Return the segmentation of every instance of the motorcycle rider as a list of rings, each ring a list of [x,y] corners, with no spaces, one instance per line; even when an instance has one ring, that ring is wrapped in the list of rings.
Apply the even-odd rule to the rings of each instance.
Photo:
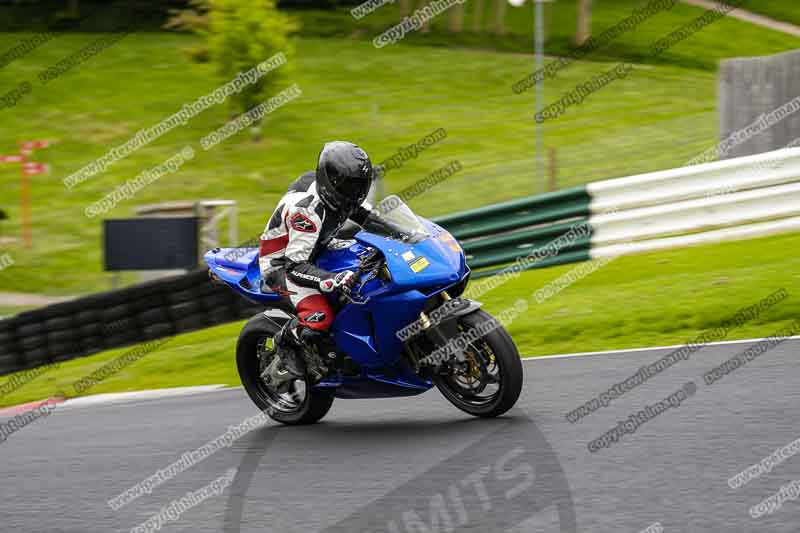
[[[296,314],[274,338],[274,344],[280,364],[272,364],[265,372],[264,378],[276,385],[288,380],[303,377],[307,371],[301,348],[310,337],[327,333],[334,319],[334,311],[326,296],[336,291],[349,293],[356,281],[355,273],[349,270],[337,273],[328,272],[315,266],[315,260],[320,252],[325,249],[348,219],[363,227],[368,220],[378,218],[365,201],[373,180],[373,167],[367,153],[355,144],[342,141],[334,141],[325,144],[319,155],[316,171],[305,172],[292,184],[275,209],[261,237],[260,243],[259,264],[265,287],[287,297]]]

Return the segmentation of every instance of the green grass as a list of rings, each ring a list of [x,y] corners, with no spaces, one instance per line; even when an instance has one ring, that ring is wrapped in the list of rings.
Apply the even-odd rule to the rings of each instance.
[[[496,52],[397,45],[376,51],[367,40],[299,39],[290,77],[303,89],[303,96],[270,115],[265,122],[265,140],[255,144],[244,132],[209,152],[199,150],[198,139],[224,123],[228,116],[227,107],[218,105],[68,192],[60,180],[134,135],[139,129],[153,125],[220,84],[210,65],[190,63],[183,50],[197,41],[188,35],[136,33],[42,88],[36,81],[36,74],[95,39],[95,34],[65,34],[0,70],[0,89],[7,90],[26,79],[34,81],[34,92],[13,108],[1,110],[4,136],[0,137],[0,154],[16,151],[16,141],[45,138],[56,144],[35,154],[35,159],[51,164],[52,174],[32,177],[33,250],[9,246],[15,265],[0,272],[0,288],[69,295],[107,289],[109,275],[101,272],[101,220],[85,218],[84,208],[143,170],[161,163],[187,144],[198,147],[198,156],[175,174],[166,176],[107,213],[106,218],[130,217],[137,205],[170,200],[222,198],[240,202],[240,241],[258,234],[289,181],[313,166],[318,147],[331,138],[350,139],[366,147],[377,162],[439,127],[447,128],[448,138],[388,175],[388,190],[398,191],[454,159],[461,161],[465,170],[411,202],[419,213],[432,216],[544,191],[546,178],[536,175],[532,93],[513,95],[509,86],[529,72],[532,64],[527,56]],[[546,146],[557,148],[558,187],[677,166],[716,143],[716,75],[710,71],[664,66],[642,65],[630,76],[599,92],[545,128]],[[12,165],[0,165],[0,199],[11,220],[3,222],[3,235],[19,234],[19,172]],[[549,102],[610,65],[589,62],[572,65],[547,87]],[[761,53],[799,45],[797,41],[764,32],[746,51]],[[0,34],[0,50],[12,46],[22,34]],[[744,31],[738,23],[723,20],[715,30]]]
[[[521,298],[529,298],[530,308],[527,314],[517,318],[508,328],[521,353],[526,356],[679,344],[719,325],[740,308],[750,306],[779,288],[786,288],[789,297],[751,322],[732,331],[727,340],[767,336],[790,324],[800,316],[800,300],[797,289],[800,278],[800,256],[786,252],[800,247],[800,235],[789,235],[618,258],[540,305],[531,297],[535,291],[576,266],[570,265],[526,273],[480,298],[490,313],[497,313]],[[242,326],[240,322],[179,336],[87,392],[96,393],[221,383],[239,385],[234,362],[235,341]],[[76,396],[72,384],[126,350],[113,351],[63,363],[60,368],[49,371],[9,396],[0,398],[0,405],[11,405],[61,394]]]
[[[655,59],[650,52],[650,45],[703,13],[702,9],[679,3],[670,9],[658,13],[632,31],[621,36],[606,47],[591,53],[591,59],[609,61],[623,60],[642,63],[666,64],[711,70],[715,70],[720,59],[741,56],[765,55],[797,47],[796,39],[746,23],[730,19],[722,20],[710,25],[663,56]],[[482,12],[476,13],[478,4],[473,1],[464,3],[464,31],[456,35],[449,33],[449,11],[432,20],[429,33],[415,32],[405,38],[405,42],[430,45],[450,46],[457,44],[470,47],[528,53],[532,52],[534,19],[530,1],[519,7],[507,6],[505,17],[506,35],[494,35],[494,1],[484,0]],[[370,40],[401,20],[399,2],[380,8],[360,20],[352,19],[349,7],[336,10],[298,10],[294,12],[303,24],[302,34]],[[546,54],[567,55],[574,47],[578,3],[571,0],[545,4]],[[635,8],[647,5],[647,0],[604,0],[593,3],[592,30],[596,36],[630,16]],[[790,0],[778,0],[772,11],[789,13],[797,10]],[[765,3],[761,0],[753,0],[743,3],[743,8]],[[427,0],[412,2],[415,7],[427,6]],[[475,20],[480,17],[480,32],[475,31]]]
[[[74,384],[106,363],[135,348],[127,347],[61,363],[58,368],[49,370],[18,390],[0,399],[0,407],[61,395],[72,398],[85,395],[203,384],[239,384],[233,352],[241,323],[233,323],[175,337],[111,377],[80,394],[75,391]]]
[[[441,31],[448,15],[437,18],[429,35],[414,34],[400,44],[377,50],[371,46],[372,37],[398,20],[396,2],[356,23],[346,12],[297,11],[304,24],[289,78],[300,85],[304,96],[266,118],[264,142],[254,143],[243,132],[208,153],[199,150],[198,139],[224,123],[230,110],[218,105],[68,192],[60,180],[128,139],[141,128],[151,126],[222,83],[209,65],[192,63],[183,51],[198,42],[188,34],[148,33],[132,35],[43,88],[35,75],[94,40],[96,33],[66,34],[0,70],[0,95],[24,80],[34,81],[34,92],[13,108],[0,110],[0,154],[15,152],[18,140],[46,138],[56,144],[36,154],[34,159],[51,164],[52,174],[32,177],[33,249],[27,250],[18,243],[0,250],[11,254],[16,264],[0,272],[0,289],[74,295],[108,288],[110,276],[102,272],[101,220],[85,218],[83,209],[135,175],[166,160],[187,144],[198,148],[198,156],[174,175],[168,175],[110,211],[106,218],[130,217],[138,205],[162,201],[213,198],[235,199],[240,205],[240,241],[257,235],[289,181],[312,166],[322,142],[339,137],[360,143],[379,161],[441,126],[448,130],[448,138],[388,175],[388,190],[398,191],[454,159],[461,160],[465,170],[412,201],[412,207],[423,215],[433,216],[544,191],[547,179],[536,172],[532,91],[514,96],[510,85],[531,72],[531,56],[483,50],[420,46],[457,41],[481,47],[515,50],[483,34],[454,38]],[[717,135],[715,63],[721,57],[764,54],[800,47],[798,39],[733,20],[721,20],[674,48],[655,66],[646,53],[649,43],[697,16],[703,10],[678,4],[589,58],[610,61],[622,58],[643,61],[630,76],[597,93],[545,127],[545,146],[556,150],[558,187],[678,166],[716,143]],[[0,206],[11,218],[1,223],[3,236],[20,234],[19,173],[13,165],[0,165]],[[568,67],[546,86],[548,103],[611,65],[603,62],[581,62]],[[574,27],[574,2],[559,2],[551,17],[551,53],[567,52]],[[626,17],[637,3],[629,0],[596,1],[594,27],[596,33]],[[508,39],[518,39],[522,50],[529,51],[530,4],[523,8],[507,8]],[[25,33],[0,33],[0,50],[10,49]],[[24,6],[0,9],[6,20],[19,20]],[[471,29],[472,3],[467,3],[465,28]],[[325,32],[354,38],[309,38]],[[137,280],[133,275],[125,275],[124,284]],[[494,7],[487,1],[485,18]]]
[[[744,3],[742,7],[753,12],[767,16],[778,20],[800,25],[800,10],[795,0],[750,0]]]

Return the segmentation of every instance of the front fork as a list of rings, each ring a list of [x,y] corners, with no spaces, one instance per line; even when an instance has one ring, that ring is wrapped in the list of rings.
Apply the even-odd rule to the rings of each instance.
[[[477,311],[483,305],[479,302],[460,298],[454,299],[449,296],[445,290],[441,293],[442,299],[442,306],[446,305],[453,306],[453,309],[434,323],[428,313],[421,312],[418,320],[423,329],[412,338],[405,342],[406,353],[415,371],[419,373],[421,369],[428,368],[434,373],[438,373],[444,365],[453,363],[458,364],[465,364],[468,359],[463,348],[459,348],[457,344],[451,341],[461,334],[457,324],[459,318]],[[431,356],[449,345],[447,360]],[[434,314],[434,310],[430,314]]]

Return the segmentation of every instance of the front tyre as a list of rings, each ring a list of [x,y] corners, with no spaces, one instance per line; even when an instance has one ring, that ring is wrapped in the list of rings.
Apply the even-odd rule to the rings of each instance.
[[[453,365],[444,372],[435,376],[434,381],[441,393],[454,405],[465,412],[478,417],[496,417],[508,411],[517,401],[521,392],[523,380],[522,364],[515,344],[505,329],[499,325],[475,341],[468,344],[464,351],[466,362]],[[478,327],[486,327],[486,323],[497,320],[484,311],[480,310],[458,319],[459,336]]]
[[[281,326],[261,313],[251,318],[241,332],[237,343],[236,358],[239,375],[246,392],[259,409],[266,413],[273,419],[284,424],[293,425],[312,424],[323,418],[331,408],[334,398],[334,391],[320,388],[312,388],[308,379],[298,379],[291,382],[279,391],[268,386],[260,376],[264,368],[276,356],[273,341]]]

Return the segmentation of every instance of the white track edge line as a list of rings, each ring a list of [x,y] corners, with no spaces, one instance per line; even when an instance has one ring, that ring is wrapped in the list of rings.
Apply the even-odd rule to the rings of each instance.
[[[522,357],[523,362],[528,361],[568,358],[621,353],[630,353],[654,351],[660,350],[677,349],[686,346],[686,343],[675,345],[652,347],[624,349],[620,349],[592,352],[582,352],[566,354],[535,356],[528,356]],[[738,344],[757,343],[765,340],[768,338],[756,338],[754,339],[746,339],[714,342],[705,344],[703,347],[712,346],[718,346]],[[785,340],[799,340],[800,336],[790,336]]]
[[[130,391],[114,393],[103,393],[72,398],[58,404],[58,410],[67,410],[98,406],[122,404],[153,400],[184,397],[190,395],[206,393],[224,389],[227,385],[218,384],[157,389],[148,389],[137,391]]]
[[[71,409],[101,405],[109,405],[148,400],[154,400],[194,394],[228,391],[243,388],[239,386],[217,384],[210,385],[156,389],[118,393],[106,393],[86,396],[70,399],[59,405],[59,410],[66,408]],[[538,356],[529,356],[521,358],[523,362],[602,355],[628,353],[636,353],[675,349],[687,346],[685,343],[674,345],[589,352]],[[762,342],[767,338],[755,338],[738,340],[711,342],[702,347],[719,346]],[[800,336],[790,336],[786,340],[800,340]]]

